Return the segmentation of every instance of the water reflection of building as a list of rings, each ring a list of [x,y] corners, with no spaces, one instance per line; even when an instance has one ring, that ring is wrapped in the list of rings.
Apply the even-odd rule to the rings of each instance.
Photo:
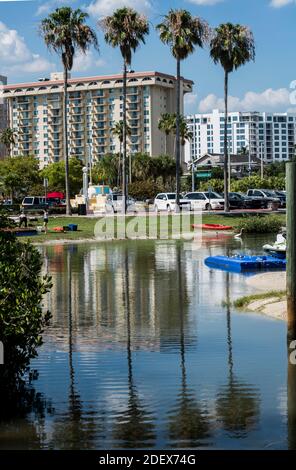
[[[70,249],[71,259],[71,295],[73,328],[79,332],[79,342],[97,343],[100,338],[100,346],[111,340],[114,345],[124,341],[126,318],[123,299],[123,290],[125,271],[125,256],[127,256],[129,275],[129,285],[131,320],[131,325],[137,336],[134,342],[134,348],[140,347],[159,349],[166,345],[166,336],[170,336],[179,325],[177,270],[181,269],[184,310],[184,320],[186,326],[189,314],[188,278],[191,274],[189,266],[184,261],[180,267],[176,264],[178,250],[182,250],[182,246],[176,243],[152,242],[131,245],[122,243],[105,243],[89,246],[77,246],[49,247],[44,250],[46,260],[44,268],[53,278],[53,288],[45,300],[45,305],[52,313],[52,330],[63,337],[67,327],[68,295],[66,254]],[[188,342],[193,339],[187,336]]]

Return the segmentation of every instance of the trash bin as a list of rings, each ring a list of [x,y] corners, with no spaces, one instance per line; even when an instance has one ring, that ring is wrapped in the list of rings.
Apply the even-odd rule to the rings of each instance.
[[[78,215],[82,216],[87,215],[86,204],[78,204]]]
[[[71,231],[77,231],[78,227],[77,224],[69,224],[68,226],[68,230]]]

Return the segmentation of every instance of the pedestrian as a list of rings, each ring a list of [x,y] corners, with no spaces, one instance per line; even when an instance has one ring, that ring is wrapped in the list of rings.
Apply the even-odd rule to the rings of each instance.
[[[46,210],[44,210],[43,221],[43,225],[45,233],[47,233],[47,228],[49,217],[48,211]]]
[[[23,227],[21,226],[24,225],[26,229],[27,227],[27,217],[25,213],[24,209],[22,209],[19,217],[19,227]]]

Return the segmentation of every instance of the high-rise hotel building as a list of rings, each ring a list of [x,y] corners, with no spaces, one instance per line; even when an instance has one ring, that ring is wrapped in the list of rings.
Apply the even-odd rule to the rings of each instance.
[[[9,124],[16,132],[16,142],[11,156],[32,155],[38,159],[41,168],[52,162],[56,162],[64,158],[63,139],[63,86],[62,73],[52,73],[49,79],[42,79],[37,82],[4,86],[3,96],[7,100],[8,108]],[[93,163],[105,154],[118,152],[120,147],[119,139],[112,132],[115,123],[123,119],[123,75],[113,75],[111,76],[97,76],[85,78],[70,78],[68,88],[68,140],[70,156],[76,156],[86,162],[91,159]],[[166,152],[173,154],[174,146],[174,136],[169,136],[166,143],[166,137],[158,128],[158,122],[162,113],[174,113],[176,109],[176,77],[156,72],[129,72],[127,79],[127,114],[130,131],[128,138],[128,153],[144,152],[153,157]],[[183,113],[184,94],[192,91],[193,82],[182,78],[181,87],[181,112]]]
[[[0,133],[6,128],[8,124],[7,119],[7,104],[3,98],[3,89],[4,87],[7,83],[7,77],[5,76],[0,75]],[[0,144],[0,158],[2,158],[5,156],[6,150],[3,144]]]
[[[296,113],[241,112],[230,112],[228,117],[227,130],[228,149],[230,153],[237,154],[243,147],[247,147],[253,157],[262,158],[267,162],[285,161],[291,159],[295,153],[296,133]],[[212,113],[191,115],[187,116],[187,122],[193,136],[190,142],[187,142],[185,148],[185,158],[186,162],[198,159],[208,153],[224,154],[224,113],[216,109]]]

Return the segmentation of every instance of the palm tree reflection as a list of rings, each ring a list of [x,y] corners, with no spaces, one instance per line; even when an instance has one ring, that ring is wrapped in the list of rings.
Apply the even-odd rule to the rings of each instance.
[[[129,267],[128,252],[126,248],[125,254],[124,265],[123,300],[126,314],[127,336],[127,353],[128,375],[128,401],[126,409],[117,416],[113,432],[113,437],[116,447],[127,448],[148,448],[154,446],[155,438],[155,426],[152,414],[146,411],[138,393],[137,388],[134,383],[132,358],[131,339],[130,299],[129,282]]]
[[[201,409],[201,406],[196,399],[196,392],[188,387],[187,380],[185,357],[184,309],[184,304],[182,278],[181,251],[181,245],[177,246],[177,270],[176,274],[177,278],[179,316],[180,336],[181,377],[182,375],[180,391],[176,403],[169,416],[169,437],[171,446],[177,448],[183,448],[188,447],[193,448],[200,447],[205,439],[210,437],[209,417],[206,412]]]
[[[288,410],[288,450],[296,450],[296,365],[292,364],[291,359],[289,356],[292,351],[288,349],[288,377],[287,392],[287,396],[288,404],[287,402]]]
[[[75,369],[73,361],[73,329],[72,306],[72,275],[71,248],[70,246],[67,251],[67,296],[68,318],[68,339],[69,349],[68,353],[69,365],[69,383],[68,406],[68,411],[55,421],[54,430],[50,447],[61,449],[88,449],[94,447],[94,438],[102,426],[95,419],[96,413],[88,410],[89,417],[86,417],[83,412],[83,404],[79,394],[76,390]]]
[[[220,390],[217,395],[216,406],[217,415],[223,429],[229,433],[230,437],[237,438],[245,438],[250,430],[254,428],[259,419],[260,409],[260,397],[258,391],[253,386],[235,378],[234,371],[231,324],[230,293],[230,275],[226,272],[226,288],[227,322],[228,367],[228,382]]]

